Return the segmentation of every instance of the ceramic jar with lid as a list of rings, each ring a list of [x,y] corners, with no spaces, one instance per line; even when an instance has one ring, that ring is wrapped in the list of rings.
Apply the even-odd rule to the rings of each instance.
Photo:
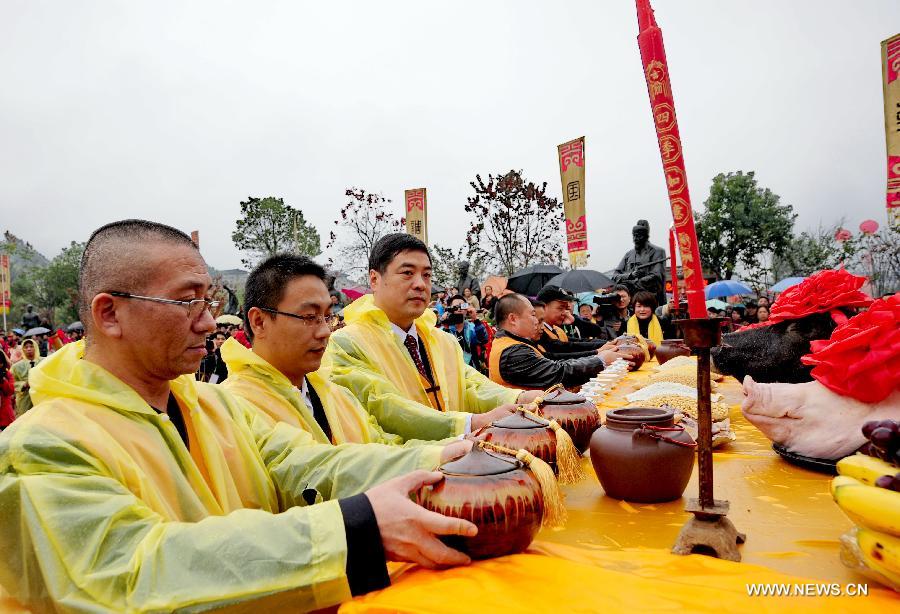
[[[556,389],[545,395],[538,408],[540,415],[550,420],[555,420],[569,435],[581,454],[588,449],[592,433],[600,426],[600,418],[595,404],[589,401],[585,396],[567,391],[563,389]]]
[[[656,356],[659,364],[663,364],[669,360],[677,356],[691,356],[691,349],[684,343],[683,339],[664,339],[656,350]]]
[[[479,433],[479,438],[513,450],[523,449],[545,462],[556,472],[556,437],[548,421],[537,416],[533,416],[517,411],[494,422]]]
[[[674,413],[672,409],[628,407],[609,411],[606,416],[606,425],[595,431],[590,443],[591,461],[601,485],[608,496],[633,502],[650,503],[670,501],[681,497],[689,481],[694,463],[696,443],[683,428],[674,425]]]
[[[463,552],[476,559],[500,556],[524,551],[533,540],[541,525],[544,507],[540,484],[528,467],[514,457],[486,450],[476,445],[468,454],[457,460],[446,463],[439,468],[445,478],[436,484],[424,487],[416,493],[417,502],[427,509],[444,515],[468,520],[479,528],[475,537],[447,536],[441,538],[447,545]]]

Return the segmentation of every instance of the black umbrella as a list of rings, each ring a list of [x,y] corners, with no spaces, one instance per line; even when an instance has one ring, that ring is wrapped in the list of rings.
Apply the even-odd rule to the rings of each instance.
[[[35,327],[25,332],[24,337],[30,337],[35,335],[46,334],[51,332],[50,330],[44,327]]]
[[[536,296],[542,287],[546,285],[551,278],[563,272],[563,269],[555,265],[549,265],[541,264],[526,267],[516,272],[508,278],[507,289],[528,296]]]
[[[611,286],[614,282],[604,274],[597,271],[584,269],[575,269],[557,275],[548,281],[548,285],[555,285],[575,293],[587,292],[591,292]]]
[[[434,283],[432,283],[431,289],[431,293],[432,295],[436,294],[440,292],[446,292],[446,288],[438,284]]]

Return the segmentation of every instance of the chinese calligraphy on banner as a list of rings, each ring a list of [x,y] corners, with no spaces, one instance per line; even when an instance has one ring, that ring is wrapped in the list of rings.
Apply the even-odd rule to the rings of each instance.
[[[584,198],[585,158],[584,136],[558,146],[558,150],[564,206],[566,230],[567,248],[570,264],[573,268],[584,267],[587,263],[587,241],[585,203]]]
[[[889,224],[895,227],[900,226],[900,33],[882,42],[882,56],[885,122],[887,149],[887,177],[886,204]]]
[[[675,230],[691,317],[698,318],[706,317],[706,311],[702,269],[685,169],[682,147],[675,111],[674,102],[661,30],[656,23],[649,0],[636,0],[638,12],[639,35],[638,40],[665,179]],[[675,253],[669,255],[674,264]]]
[[[426,188],[418,188],[405,191],[405,216],[407,233],[415,236],[427,244],[427,203]]]

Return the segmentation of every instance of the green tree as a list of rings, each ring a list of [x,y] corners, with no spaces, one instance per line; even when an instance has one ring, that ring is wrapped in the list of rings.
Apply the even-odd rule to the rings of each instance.
[[[78,281],[79,267],[85,244],[73,242],[45,266],[29,268],[12,281],[11,292],[18,317],[13,323],[18,324],[24,305],[33,304],[39,314],[56,326],[64,326],[70,322],[78,319]]]
[[[784,253],[773,258],[773,276],[777,279],[793,276],[808,276],[817,271],[836,268],[842,264],[847,265],[852,261],[859,248],[859,237],[854,237],[844,240],[838,240],[835,233],[843,227],[843,221],[831,228],[819,226],[815,231],[804,231],[792,238],[789,246]]]
[[[318,256],[321,252],[319,235],[316,229],[304,219],[303,212],[285,204],[282,198],[268,197],[264,198],[248,197],[247,201],[241,201],[241,215],[232,234],[232,241],[239,250],[248,254],[242,261],[249,269],[261,260],[278,253],[288,251],[313,257]]]
[[[469,196],[465,211],[473,216],[466,238],[468,253],[474,258],[479,258],[488,266],[506,276],[523,267],[541,263],[561,264],[563,251],[562,247],[564,215],[563,206],[557,199],[546,195],[547,181],[539,185],[525,179],[521,171],[511,170],[505,174],[489,175],[486,183],[479,174],[470,184],[474,191],[474,196]]]
[[[705,203],[705,211],[696,214],[698,244],[703,266],[721,279],[731,279],[739,266],[744,270],[748,278],[761,277],[766,266],[767,259],[783,256],[791,244],[793,223],[796,218],[791,205],[781,205],[779,196],[767,188],[758,187],[754,171],[719,174],[713,180],[709,197]]]

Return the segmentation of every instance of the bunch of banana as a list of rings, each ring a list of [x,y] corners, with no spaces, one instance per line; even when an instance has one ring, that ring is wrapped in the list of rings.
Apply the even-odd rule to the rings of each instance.
[[[900,591],[900,493],[875,485],[885,475],[892,476],[898,472],[898,468],[882,460],[861,454],[841,459],[837,465],[839,475],[832,480],[831,489],[834,500],[849,518],[856,524],[855,539],[859,555],[866,566],[881,575],[896,590]]]

